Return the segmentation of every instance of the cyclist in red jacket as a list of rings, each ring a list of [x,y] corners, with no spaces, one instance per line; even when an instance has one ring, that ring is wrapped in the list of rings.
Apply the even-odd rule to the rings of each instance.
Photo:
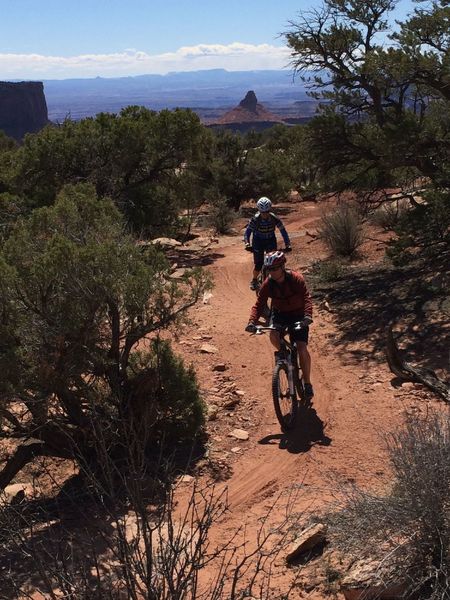
[[[269,275],[262,284],[255,304],[251,310],[249,322],[245,331],[255,332],[255,325],[260,317],[269,298],[272,298],[272,308],[270,324],[274,326],[287,327],[294,325],[297,321],[302,321],[304,326],[301,330],[292,331],[291,336],[296,342],[300,364],[303,373],[305,394],[310,400],[314,395],[310,377],[311,371],[311,358],[307,347],[309,332],[309,325],[313,322],[312,315],[312,301],[303,276],[297,272],[285,269],[286,257],[282,251],[275,251],[266,255],[264,263]],[[279,331],[270,331],[270,340],[275,349],[275,360],[277,360],[280,349],[280,336]]]

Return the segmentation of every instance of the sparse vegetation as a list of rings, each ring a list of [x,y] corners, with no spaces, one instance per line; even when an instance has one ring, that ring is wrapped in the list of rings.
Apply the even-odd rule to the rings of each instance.
[[[371,221],[386,231],[393,231],[399,224],[409,210],[411,210],[411,205],[405,198],[400,200],[386,201],[377,209],[371,214]]]
[[[318,261],[313,264],[312,275],[319,280],[318,281],[323,283],[332,282],[339,280],[346,272],[346,268],[344,264],[340,260],[336,259],[332,259],[330,260],[326,260]]]
[[[210,481],[201,486],[194,481],[189,489],[184,488],[186,502],[180,507],[175,497],[183,493],[178,485],[168,485],[166,478],[160,479],[148,475],[144,467],[147,459],[141,448],[134,443],[134,431],[130,429],[127,437],[129,444],[122,456],[123,465],[120,469],[107,451],[103,453],[103,468],[106,476],[100,480],[89,471],[83,472],[90,486],[64,485],[52,502],[38,499],[8,504],[0,499],[0,568],[2,572],[2,598],[32,598],[39,594],[55,600],[63,596],[75,600],[87,600],[93,598],[115,600],[146,598],[152,600],[239,600],[250,595],[270,593],[272,567],[289,541],[285,521],[275,528],[268,523],[269,512],[261,521],[258,531],[251,537],[239,527],[226,539],[212,545],[209,538],[211,528],[226,514],[228,507],[226,490],[218,491]],[[99,446],[106,450],[109,437],[100,431],[97,439]],[[173,471],[165,462],[160,462],[155,472],[162,474]],[[198,575],[207,566],[210,577],[201,579]],[[292,573],[292,586],[297,575]]]
[[[433,411],[425,418],[408,418],[405,427],[387,437],[387,443],[392,470],[393,484],[385,496],[377,495],[355,488],[349,490],[343,510],[332,514],[330,518],[335,543],[347,553],[359,558],[376,556],[386,584],[401,583],[405,585],[405,596],[416,593],[423,600],[441,600],[449,598],[450,558],[449,552],[450,544],[449,495],[450,485],[450,419],[445,412],[441,414]]]
[[[326,213],[322,216],[319,234],[333,254],[339,257],[353,257],[364,240],[364,236],[363,225],[361,217],[356,209],[346,204],[342,204],[332,211]]]
[[[330,322],[325,329],[329,351],[345,349],[358,362],[384,349],[384,326],[394,318],[402,321],[407,355],[420,353],[424,370],[448,368],[448,270],[450,250],[450,122],[448,64],[448,1],[421,3],[391,37],[397,45],[381,44],[395,0],[324,0],[322,8],[301,14],[287,36],[295,70],[309,76],[313,94],[324,101],[322,112],[305,127],[276,127],[259,135],[208,131],[191,110],[153,112],[139,106],[47,128],[18,145],[0,135],[0,437],[11,450],[0,470],[0,489],[41,458],[68,460],[78,474],[53,488],[53,497],[19,498],[0,506],[0,572],[9,597],[32,598],[35,590],[49,598],[161,600],[269,598],[271,566],[287,539],[286,530],[263,519],[255,540],[232,538],[213,548],[208,534],[228,509],[225,495],[192,482],[192,494],[177,504],[174,480],[205,451],[205,408],[196,375],[172,350],[170,337],[181,332],[186,314],[212,285],[206,273],[169,260],[151,244],[137,246],[135,236],[190,239],[199,207],[209,199],[209,223],[220,233],[228,233],[241,202],[265,194],[278,201],[294,188],[302,194],[351,190],[361,206],[342,204],[323,216],[319,233],[333,256],[312,266],[316,298],[323,292]],[[401,581],[422,600],[450,599],[450,418],[442,411],[424,419],[408,418],[405,427],[387,438],[393,481],[381,494],[351,488],[342,509],[329,516],[333,541],[347,553],[359,558],[377,553],[389,581]],[[421,182],[405,200],[383,203],[372,218],[377,225],[396,234],[389,246],[390,263],[349,267],[364,240],[363,216],[409,183]],[[301,453],[316,440],[324,441],[324,423],[311,406],[299,439],[280,440],[279,448]],[[259,397],[247,398],[227,374],[223,382],[233,396],[229,417],[239,401],[258,404]],[[341,580],[334,561],[325,568],[325,588],[333,594]],[[215,578],[205,585],[198,573],[211,565]],[[232,471],[232,461],[215,464],[221,475]],[[271,483],[260,490],[263,503],[273,494]],[[217,373],[240,362],[217,365]],[[217,446],[225,458],[232,454]]]

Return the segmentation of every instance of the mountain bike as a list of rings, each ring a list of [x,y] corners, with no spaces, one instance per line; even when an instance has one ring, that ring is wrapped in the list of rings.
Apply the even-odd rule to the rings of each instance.
[[[299,400],[304,405],[308,404],[305,395],[301,369],[299,365],[296,342],[287,338],[291,332],[301,330],[304,326],[300,320],[290,327],[284,328],[256,325],[254,334],[259,335],[269,331],[275,330],[280,332],[281,349],[278,353],[278,359],[273,370],[272,381],[272,394],[276,416],[283,432],[288,431],[295,427],[299,406]]]

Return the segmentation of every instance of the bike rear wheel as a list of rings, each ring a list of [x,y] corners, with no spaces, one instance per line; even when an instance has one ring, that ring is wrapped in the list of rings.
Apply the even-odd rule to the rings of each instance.
[[[288,369],[286,363],[277,363],[275,367],[272,380],[272,391],[274,406],[277,418],[280,424],[282,431],[287,431],[293,428],[297,419],[298,405],[295,393],[292,395],[289,389],[289,384]]]

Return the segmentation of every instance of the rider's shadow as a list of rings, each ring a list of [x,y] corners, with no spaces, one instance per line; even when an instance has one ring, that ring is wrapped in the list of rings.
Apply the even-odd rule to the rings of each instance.
[[[332,440],[325,434],[323,422],[312,405],[306,406],[300,405],[297,418],[297,424],[292,430],[285,433],[267,435],[258,442],[261,444],[272,444],[278,441],[280,449],[284,449],[291,453],[301,453],[309,451],[312,446],[316,444],[326,446],[330,445]]]

